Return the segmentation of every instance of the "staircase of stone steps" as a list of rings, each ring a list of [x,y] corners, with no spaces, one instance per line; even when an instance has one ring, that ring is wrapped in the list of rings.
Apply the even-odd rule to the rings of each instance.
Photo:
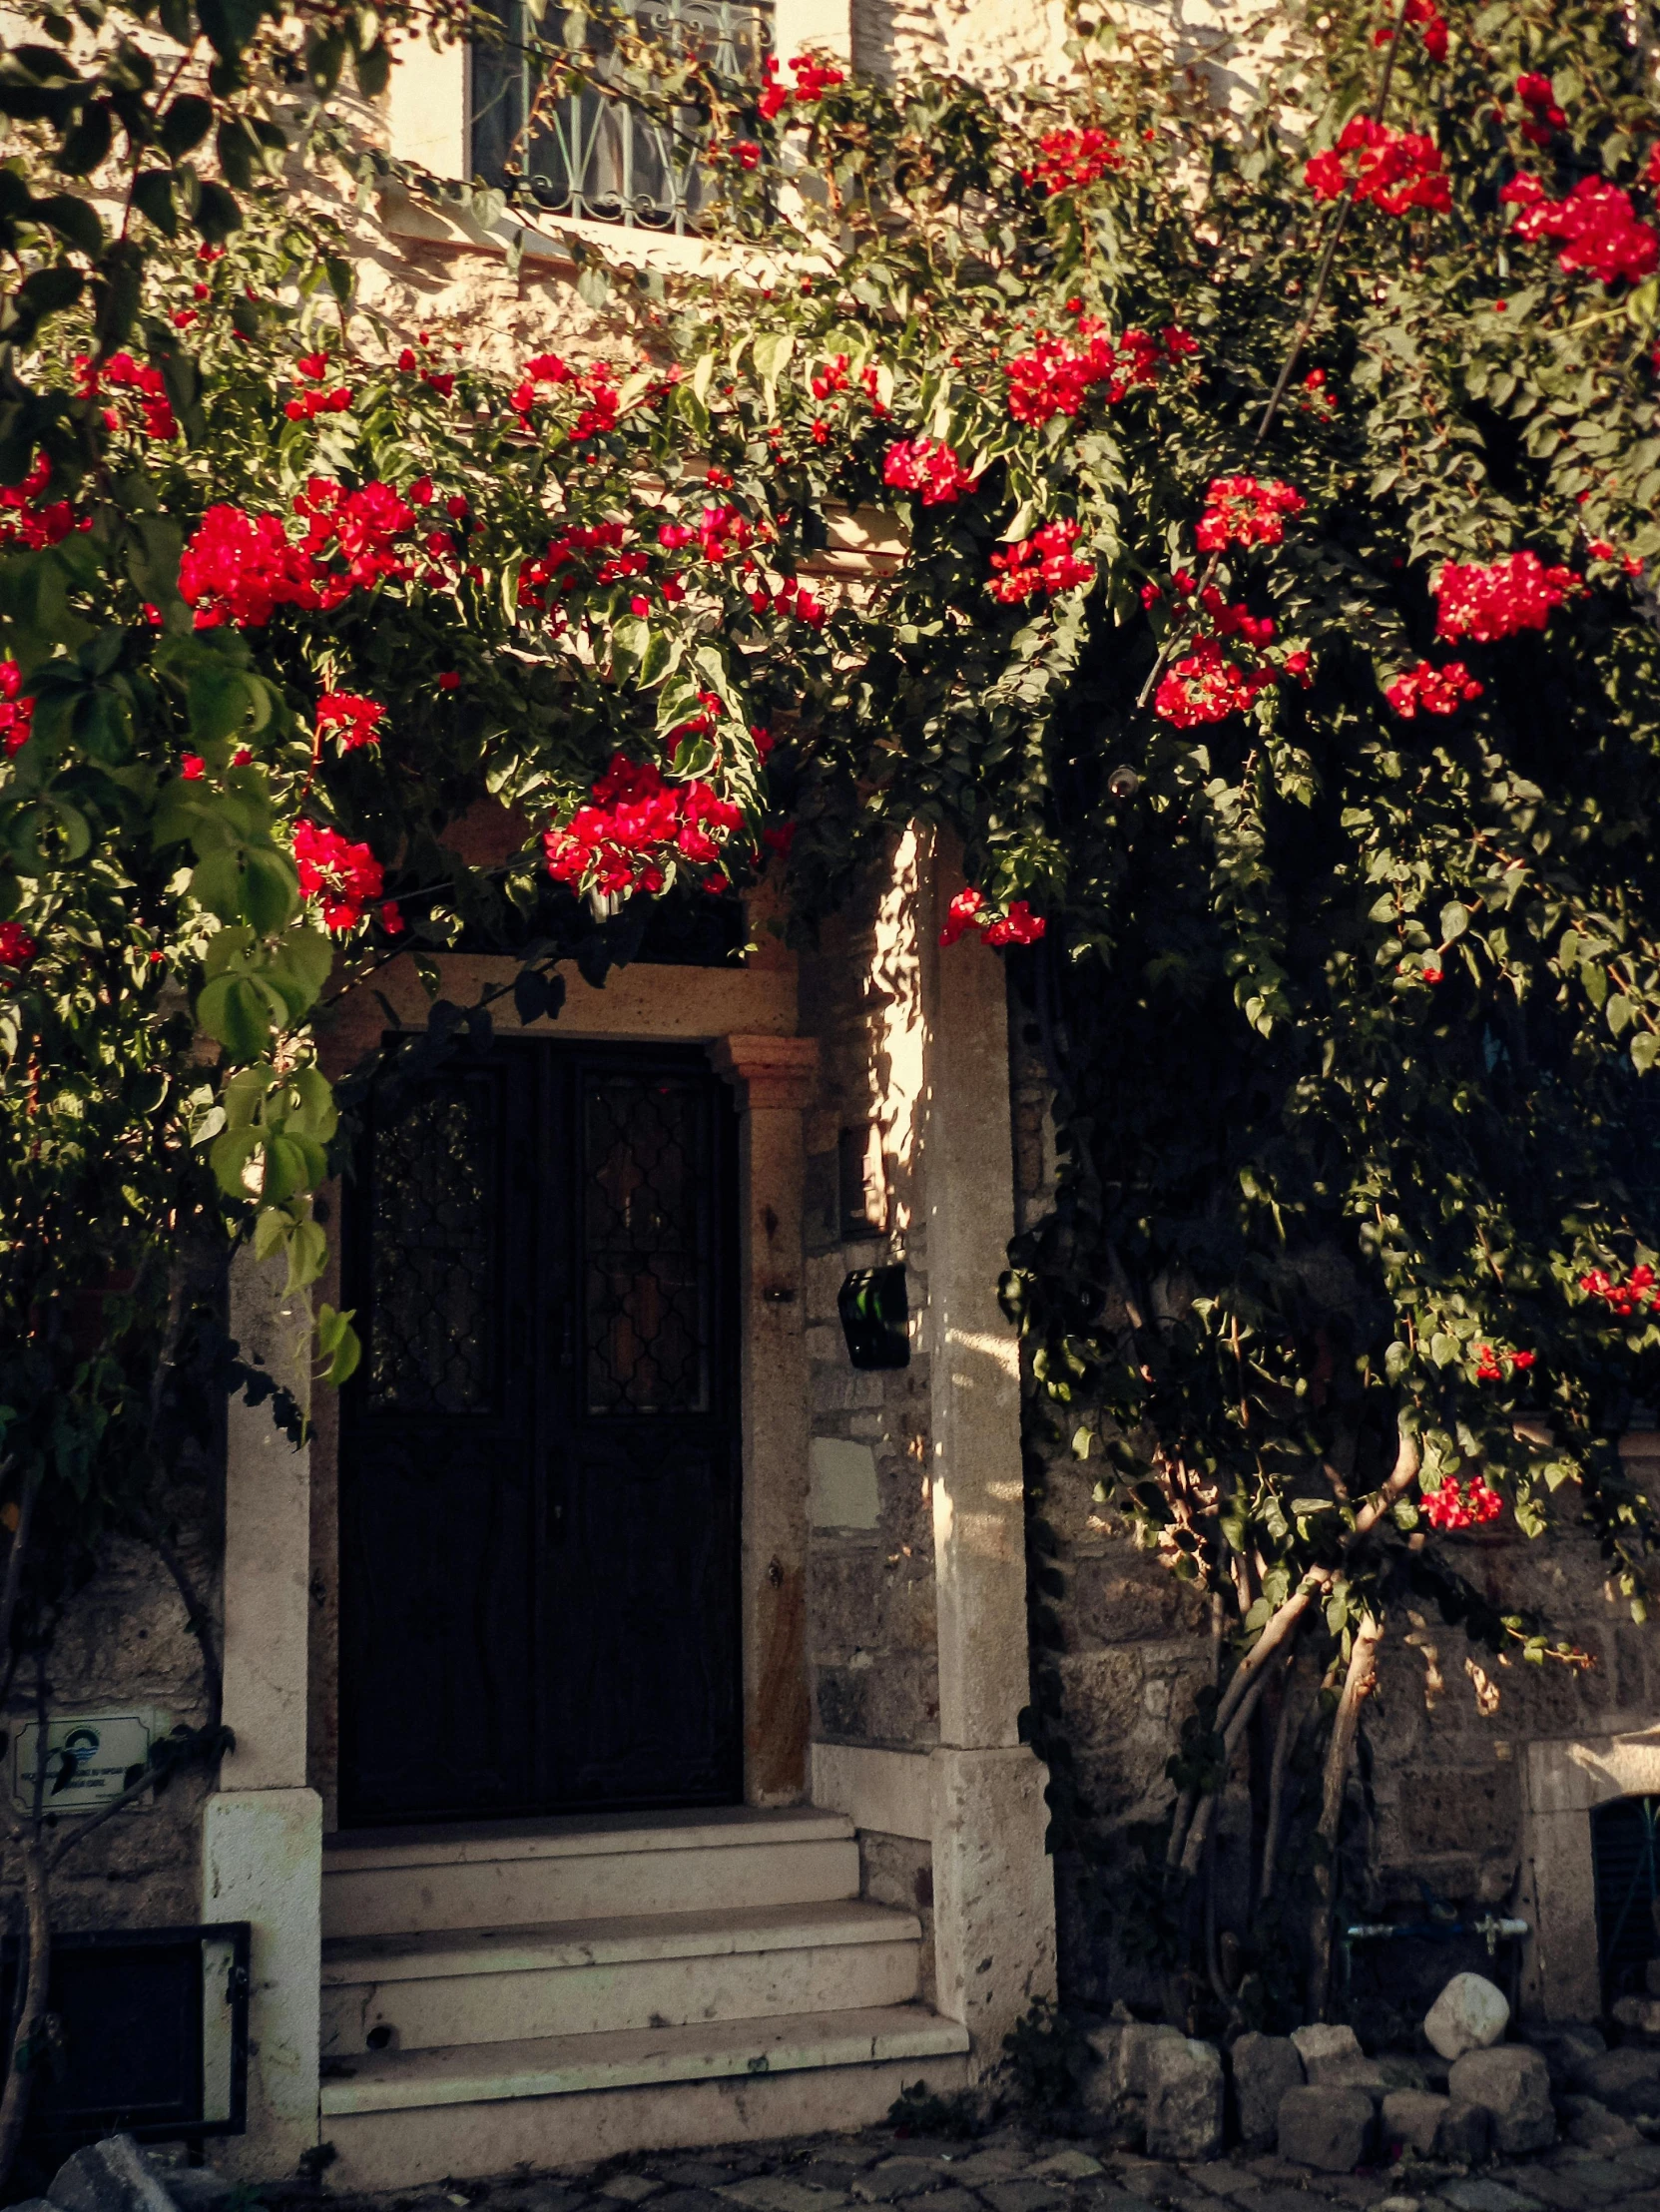
[[[617,2150],[693,2146],[867,2124],[881,2116],[903,2083],[921,2078],[941,2092],[963,2082],[967,2032],[919,2002],[920,1927],[913,1917],[859,1901],[857,1844],[845,1818],[809,1809],[761,1812],[736,1809],[340,1836],[326,1849],[323,1881],[322,2135],[336,2153],[331,2185],[385,2189],[604,2157]]]

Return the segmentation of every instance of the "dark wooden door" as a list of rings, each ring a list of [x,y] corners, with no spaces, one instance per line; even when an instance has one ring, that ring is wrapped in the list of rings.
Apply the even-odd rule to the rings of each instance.
[[[372,1116],[348,1209],[347,1262],[365,1357],[343,1397],[340,1465],[340,1813],[343,1826],[736,1801],[741,1793],[738,1408],[734,1326],[734,1130],[726,1093],[698,1054],[504,1042],[483,1059],[464,1056],[395,1115]]]

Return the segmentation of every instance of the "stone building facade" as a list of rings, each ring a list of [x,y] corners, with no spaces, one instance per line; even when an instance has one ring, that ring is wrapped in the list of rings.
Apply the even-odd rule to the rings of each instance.
[[[1041,1996],[1094,2005],[1148,1995],[1101,1933],[1077,1864],[1046,1852],[1045,1772],[1020,1735],[1031,1688],[1025,1513],[1036,1488],[1059,1541],[1063,1718],[1108,1862],[1169,1799],[1164,1762],[1211,1664],[1205,1624],[1188,1595],[1097,1501],[1091,1469],[1052,1455],[1022,1406],[1016,1342],[995,1300],[1010,1238],[1050,1204],[1055,1166],[1044,1079],[997,957],[972,939],[941,950],[937,923],[959,878],[950,853],[914,831],[812,952],[789,952],[764,901],[753,904],[743,962],[632,966],[594,990],[573,971],[557,1022],[499,1023],[506,1047],[714,1080],[731,1135],[732,1354],[741,1479],[733,1543],[740,1757],[729,1799],[482,1819],[352,1820],[352,1641],[342,1618],[342,1514],[353,1477],[351,1408],[319,1394],[308,1445],[294,1451],[261,1407],[232,1404],[223,1448],[182,1469],[170,1519],[219,1620],[234,1751],[211,1789],[186,1783],[96,1837],[59,1887],[62,1922],[82,1929],[246,1920],[254,1930],[249,2129],[212,2152],[237,2175],[273,2179],[326,2142],[343,2183],[387,2187],[627,2149],[759,2136],[877,2118],[905,2081],[947,2091],[994,2068],[1007,2030]],[[1502,1670],[1430,1623],[1389,1657],[1367,1723],[1376,1756],[1367,1806],[1368,1911],[1384,1914],[1424,1895],[1527,1919],[1520,1991],[1533,2009],[1569,2019],[1599,2010],[1591,1809],[1660,1792],[1660,1648],[1620,1619],[1590,1550],[1552,1552],[1553,1610],[1600,1664],[1587,1676]],[[356,231],[363,297],[399,331],[451,337],[507,366],[548,345],[601,345],[603,324],[577,296],[560,227],[484,229],[391,194]],[[45,1690],[54,1715],[138,1708],[200,1720],[201,1675],[175,1589],[152,1560],[120,1552],[70,1607]],[[934,0],[777,0],[777,47],[825,46],[894,74],[924,59],[987,72],[1058,67],[1058,13]],[[467,173],[467,60],[412,49],[372,127],[395,155],[445,177]],[[289,1374],[305,1318],[243,1258],[233,1269],[230,1332],[275,1374]],[[904,1366],[853,1367],[841,1325],[845,1286],[874,1270],[904,1284]],[[412,970],[396,963],[341,1009],[324,1047],[338,1071],[426,1005]],[[1484,1531],[1466,1538],[1476,1577],[1494,1598],[1536,1590],[1541,1565],[1519,1537]],[[588,244],[674,270],[699,250],[586,224]],[[827,561],[851,572],[881,559],[880,521],[849,517]],[[445,994],[463,1004],[496,968],[463,955],[442,961]],[[1219,1827],[1224,1858],[1249,1830],[1236,1788]],[[515,841],[516,826],[481,819],[468,833]]]

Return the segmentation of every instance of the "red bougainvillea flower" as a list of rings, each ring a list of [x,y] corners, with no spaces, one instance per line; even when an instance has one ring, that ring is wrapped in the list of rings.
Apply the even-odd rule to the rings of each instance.
[[[743,826],[742,811],[699,778],[670,783],[654,763],[634,764],[618,753],[593,789],[593,804],[579,808],[567,824],[549,829],[542,839],[549,872],[555,880],[615,897],[662,891],[677,860],[707,866],[722,860],[727,839]],[[683,726],[683,733],[708,725],[720,703],[716,697],[713,708]],[[725,889],[726,874],[720,871],[704,879],[707,888]]]
[[[1566,127],[1566,115],[1556,103],[1551,77],[1538,73],[1523,73],[1516,78],[1515,95],[1529,113],[1520,126],[1522,138],[1535,145],[1548,145],[1555,133]]]
[[[1443,716],[1453,715],[1460,703],[1481,697],[1484,687],[1470,675],[1462,663],[1453,661],[1438,669],[1425,660],[1394,677],[1384,689],[1384,696],[1391,710],[1403,719],[1413,719],[1418,712]]]
[[[1174,662],[1155,692],[1154,714],[1177,729],[1218,723],[1249,709],[1259,692],[1275,682],[1274,671],[1266,669],[1243,671],[1236,662],[1227,658],[1217,637],[1204,637],[1197,641],[1194,652]]]
[[[1004,552],[992,554],[990,565],[998,573],[987,585],[994,598],[1005,603],[1020,603],[1040,592],[1050,597],[1060,592],[1084,588],[1096,578],[1096,564],[1076,558],[1073,550],[1081,533],[1076,521],[1063,520],[1044,526],[1025,539],[1010,544]]]
[[[1448,25],[1435,8],[1432,0],[1407,0],[1402,19],[1406,25],[1419,27],[1425,52],[1437,62],[1445,59],[1448,45]],[[1383,26],[1373,33],[1374,46],[1383,46],[1392,42],[1394,34],[1393,26]]]
[[[402,915],[398,902],[394,900],[389,900],[382,903],[380,910],[381,925],[387,934],[396,936],[403,933],[407,926]]]
[[[39,550],[62,541],[76,525],[67,499],[43,503],[41,497],[51,478],[51,464],[45,454],[39,454],[19,484],[0,487],[0,546],[16,543],[29,550]]]
[[[206,763],[204,757],[193,753],[187,753],[181,758],[180,774],[185,781],[203,780],[206,775]]]
[[[1546,238],[1562,242],[1557,264],[1566,273],[1592,274],[1607,285],[1622,279],[1637,283],[1660,268],[1660,234],[1636,217],[1629,194],[1600,179],[1583,179],[1563,201],[1549,201],[1538,178],[1519,174],[1500,192],[1500,200],[1521,210],[1512,228],[1512,236],[1524,244]]]
[[[1479,1382],[1504,1381],[1512,1371],[1521,1372],[1531,1368],[1535,1364],[1536,1356],[1532,1351],[1515,1351],[1479,1344],[1474,1347],[1477,1359],[1476,1375]]]
[[[1021,170],[1024,182],[1049,196],[1089,186],[1103,175],[1123,166],[1119,142],[1097,128],[1052,130],[1040,137],[1038,158],[1033,166]]]
[[[383,704],[362,696],[345,692],[328,692],[319,697],[315,718],[318,738],[331,731],[337,734],[342,750],[349,752],[379,742],[376,727],[388,711]]]
[[[320,899],[324,922],[333,931],[355,928],[362,920],[364,907],[380,898],[383,886],[383,870],[366,843],[354,843],[327,827],[300,820],[295,827],[293,847],[301,895]]]
[[[1462,1487],[1455,1478],[1447,1477],[1435,1488],[1422,1492],[1425,1516],[1436,1529],[1454,1530],[1491,1521],[1502,1511],[1502,1499],[1480,1475],[1475,1475]]]
[[[1213,479],[1206,492],[1206,506],[1196,530],[1196,541],[1201,551],[1218,551],[1229,545],[1277,544],[1283,541],[1285,516],[1301,513],[1307,505],[1303,496],[1287,483],[1273,479],[1261,480],[1244,475]]]
[[[147,363],[138,363],[128,351],[118,351],[99,364],[89,354],[76,354],[73,363],[79,397],[91,397],[102,390],[134,393],[138,403],[139,425],[149,439],[168,442],[177,436],[178,428],[162,371]],[[122,425],[121,412],[112,409],[105,412],[106,426],[114,430]]]
[[[1528,629],[1543,631],[1554,608],[1562,603],[1580,581],[1566,566],[1545,566],[1532,551],[1522,551],[1487,565],[1446,563],[1433,584],[1437,605],[1437,636],[1451,640],[1467,637],[1490,643]]]
[[[1643,1308],[1660,1309],[1660,1297],[1655,1270],[1644,1263],[1634,1267],[1623,1281],[1612,1278],[1602,1269],[1593,1269],[1579,1279],[1579,1287],[1587,1296],[1602,1301],[1616,1315],[1626,1319]]]
[[[1305,166],[1305,182],[1320,200],[1337,199],[1354,180],[1356,203],[1375,203],[1383,214],[1399,217],[1418,209],[1428,213],[1448,212],[1452,202],[1439,148],[1426,134],[1394,131],[1365,114],[1351,118],[1333,149],[1316,156]],[[1352,167],[1346,157],[1358,157]]]
[[[1197,351],[1197,341],[1180,325],[1170,325],[1156,335],[1138,328],[1127,328],[1116,343],[1106,335],[1100,318],[1079,314],[1072,337],[1064,338],[1037,331],[1032,346],[1005,365],[1010,417],[1037,425],[1057,414],[1077,415],[1092,387],[1104,387],[1109,404],[1118,404],[1131,390],[1156,383],[1160,370]]]
[[[731,152],[742,170],[749,172],[758,169],[762,156],[762,149],[758,142],[745,139],[732,141]]]
[[[970,928],[979,930],[988,946],[1030,945],[1046,933],[1046,920],[1033,912],[1025,899],[1012,900],[1001,915],[987,905],[983,893],[971,885],[955,895],[948,906],[946,919],[938,934],[941,947],[953,946]]]
[[[34,701],[21,695],[22,671],[15,659],[0,660],[0,742],[7,757],[14,756],[28,742]]]
[[[14,921],[0,922],[0,963],[13,968],[22,968],[36,957],[39,949],[36,940],[19,924]]]
[[[764,63],[764,85],[758,104],[763,119],[774,120],[792,103],[807,105],[819,101],[826,92],[845,82],[844,72],[805,56],[794,57],[785,65],[796,77],[794,88],[788,88],[779,81],[779,65],[776,57],[769,56]]]
[[[883,482],[892,487],[917,492],[923,506],[956,502],[960,492],[973,489],[974,480],[949,444],[923,438],[911,441],[902,441],[890,446],[884,459]]]

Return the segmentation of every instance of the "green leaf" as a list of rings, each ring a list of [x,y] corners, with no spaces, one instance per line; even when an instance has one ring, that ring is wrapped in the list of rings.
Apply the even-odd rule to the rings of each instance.
[[[1460,902],[1450,901],[1441,907],[1439,915],[1439,925],[1442,942],[1449,945],[1462,935],[1468,926],[1471,918],[1469,909]]]
[[[317,1310],[315,1332],[320,1355],[329,1363],[321,1380],[336,1386],[347,1381],[357,1368],[361,1352],[359,1340],[350,1325],[353,1318],[352,1310],[338,1311],[324,1302]]]
[[[202,142],[213,127],[215,114],[213,103],[205,98],[189,93],[177,96],[163,116],[159,137],[160,148],[171,161],[180,160]]]
[[[317,1280],[327,1267],[328,1245],[325,1230],[312,1219],[294,1224],[287,1242],[288,1269],[283,1295],[290,1296]]]
[[[271,1042],[273,1025],[270,1001],[255,980],[246,976],[224,976],[207,983],[197,997],[196,1014],[200,1027],[224,1047],[234,1060],[250,1061],[265,1051]],[[228,1131],[227,1136],[241,1136],[248,1132]]]

